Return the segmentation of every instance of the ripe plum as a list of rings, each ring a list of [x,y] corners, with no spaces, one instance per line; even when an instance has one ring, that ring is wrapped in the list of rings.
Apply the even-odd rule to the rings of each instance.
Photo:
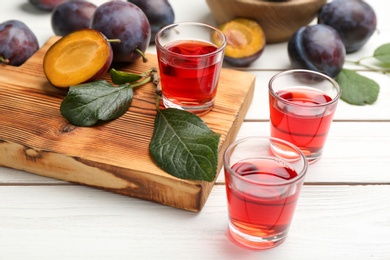
[[[292,35],[288,43],[288,55],[293,68],[300,68],[312,70],[320,72],[332,77],[337,76],[344,64],[346,52],[345,47],[339,35],[336,30],[329,26],[320,24],[319,24],[302,27]]]
[[[47,11],[51,11],[57,6],[63,3],[69,0],[29,0],[30,3],[37,8],[41,10]]]
[[[150,42],[154,44],[156,33],[162,28],[173,23],[175,19],[175,15],[173,9],[168,0],[156,0],[152,1],[138,0],[127,0],[136,5],[144,12],[147,17],[151,27],[151,33],[152,33]]]
[[[339,34],[345,46],[347,53],[351,53],[360,49],[369,39],[375,31],[377,23],[376,15],[372,7],[362,0],[336,0],[324,5],[320,10],[318,14],[318,23],[328,25],[334,28]]]
[[[97,7],[95,4],[85,1],[69,1],[59,5],[55,7],[51,15],[51,22],[52,28],[55,34],[60,36],[64,36],[70,33],[80,29],[89,28],[92,16],[95,11]]]
[[[114,62],[133,62],[142,56],[149,45],[151,36],[151,28],[148,19],[142,10],[137,6],[132,3],[123,1],[110,1],[98,6],[92,18],[90,27],[101,32],[109,39],[119,39],[121,43],[111,43],[114,54]]]
[[[35,35],[27,25],[22,22],[18,20],[10,20],[4,22],[0,24],[0,63],[4,63],[15,66],[18,66],[22,64],[36,52],[39,48],[39,44]]]

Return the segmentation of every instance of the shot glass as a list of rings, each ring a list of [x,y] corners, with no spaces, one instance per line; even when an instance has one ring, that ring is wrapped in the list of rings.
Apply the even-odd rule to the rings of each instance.
[[[270,137],[253,136],[238,140],[227,148],[223,156],[229,219],[229,232],[234,240],[248,248],[265,249],[272,248],[282,243],[287,236],[307,170],[308,166],[308,161],[299,148],[283,140]]]
[[[213,108],[226,45],[226,37],[220,30],[212,26],[206,24],[195,22],[183,22],[169,25],[163,28],[156,34],[155,41],[157,52],[163,105],[166,107],[172,107],[186,110],[198,114],[203,114],[209,111]]]
[[[309,163],[313,163],[321,157],[333,117],[335,113],[338,101],[341,95],[341,91],[339,86],[336,81],[326,75],[314,71],[297,69],[285,71],[274,75],[269,82],[269,108],[270,110],[271,136],[285,140],[299,147],[308,159]]]

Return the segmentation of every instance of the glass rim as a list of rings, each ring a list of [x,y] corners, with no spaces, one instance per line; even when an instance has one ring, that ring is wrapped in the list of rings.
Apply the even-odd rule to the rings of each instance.
[[[307,158],[299,148],[295,145],[282,139],[268,136],[249,136],[237,140],[228,146],[224,152],[223,157],[223,163],[224,169],[229,171],[230,174],[242,181],[256,185],[269,186],[284,186],[299,182],[301,180],[305,177],[308,169],[309,164]],[[287,180],[281,183],[267,183],[259,181],[255,181],[244,177],[236,173],[227,163],[227,157],[230,150],[231,150],[239,144],[251,139],[255,139],[268,140],[271,144],[271,141],[275,141],[286,145],[294,149],[302,160],[303,168],[298,172],[298,176],[290,180]],[[282,160],[290,165],[292,165],[288,161],[281,157],[276,156],[274,157]]]
[[[216,27],[209,24],[198,22],[177,22],[168,25],[162,28],[156,33],[155,38],[155,42],[156,48],[160,49],[160,50],[175,56],[181,57],[200,58],[204,58],[216,55],[224,50],[227,44],[227,39],[225,35],[221,30]],[[164,31],[181,25],[200,26],[209,28],[209,29],[214,31],[218,33],[221,37],[223,39],[222,41],[222,45],[220,46],[215,45],[211,40],[209,42],[216,46],[218,48],[214,51],[206,54],[191,55],[181,54],[174,52],[171,51],[167,49],[162,45],[158,39],[158,36],[162,34]]]
[[[287,104],[291,106],[301,107],[314,108],[325,107],[335,103],[340,99],[341,95],[341,89],[339,85],[334,79],[327,75],[323,73],[312,70],[302,69],[289,69],[291,70],[286,70],[273,75],[268,84],[269,93],[274,97],[285,104]],[[272,84],[275,80],[277,78],[286,74],[292,74],[294,73],[307,73],[314,74],[325,79],[331,83],[333,85],[337,92],[336,96],[329,101],[324,103],[318,104],[312,104],[308,105],[304,104],[297,104],[295,103],[282,98],[273,90],[272,85]]]

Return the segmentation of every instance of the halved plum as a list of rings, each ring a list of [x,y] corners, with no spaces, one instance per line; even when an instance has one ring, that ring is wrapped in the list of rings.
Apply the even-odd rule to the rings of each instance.
[[[61,88],[65,88],[98,79],[106,73],[110,67],[113,59],[113,52],[110,44],[105,36],[99,31],[92,29],[82,29],[69,34],[60,39],[49,48],[44,57],[43,64],[44,73],[49,81],[55,86]]]
[[[249,66],[249,65],[260,57],[265,47],[266,43],[266,38],[262,28],[257,22],[251,19],[243,18],[236,18],[232,20],[219,26],[219,29],[223,32],[227,39],[227,43],[224,60],[234,66],[243,67]]]

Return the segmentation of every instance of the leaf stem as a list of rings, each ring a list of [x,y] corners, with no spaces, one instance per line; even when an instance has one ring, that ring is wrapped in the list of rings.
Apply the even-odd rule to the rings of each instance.
[[[121,40],[119,39],[108,39],[107,41],[110,43],[121,43]]]
[[[148,60],[145,54],[146,53],[143,53],[140,49],[136,48],[134,51],[138,52],[142,57],[144,63],[146,63]]]
[[[156,71],[152,73],[153,83],[154,84],[156,89],[155,94],[156,92],[156,97],[155,101],[156,109],[159,110],[160,104],[160,100],[162,93],[160,82],[160,79],[158,74],[156,69]]]
[[[129,84],[129,87],[134,88],[138,87],[150,82],[153,82],[154,85],[156,85],[156,79],[157,69],[153,67],[153,68],[150,69],[141,74],[139,74],[143,77],[147,76],[146,78],[141,81],[137,82],[133,84]],[[158,76],[157,77],[158,79]]]
[[[139,75],[143,77],[150,75],[155,72],[157,72],[157,69],[153,67],[153,68],[150,69],[141,74]]]
[[[371,70],[385,74],[389,74],[390,72],[390,70],[388,69],[379,69],[373,66],[371,66],[362,62],[364,60],[366,60],[374,57],[370,56],[367,56],[367,57],[360,58],[360,59],[355,61],[349,60],[345,60],[345,62],[359,66],[364,67]]]
[[[143,80],[135,83],[133,84],[129,84],[129,87],[133,88],[133,89],[137,87],[141,86],[147,83],[152,81],[152,76],[149,76],[147,77]]]
[[[362,64],[362,61],[365,60],[373,58],[373,56],[367,56],[365,57],[361,57],[357,62],[358,64]]]

